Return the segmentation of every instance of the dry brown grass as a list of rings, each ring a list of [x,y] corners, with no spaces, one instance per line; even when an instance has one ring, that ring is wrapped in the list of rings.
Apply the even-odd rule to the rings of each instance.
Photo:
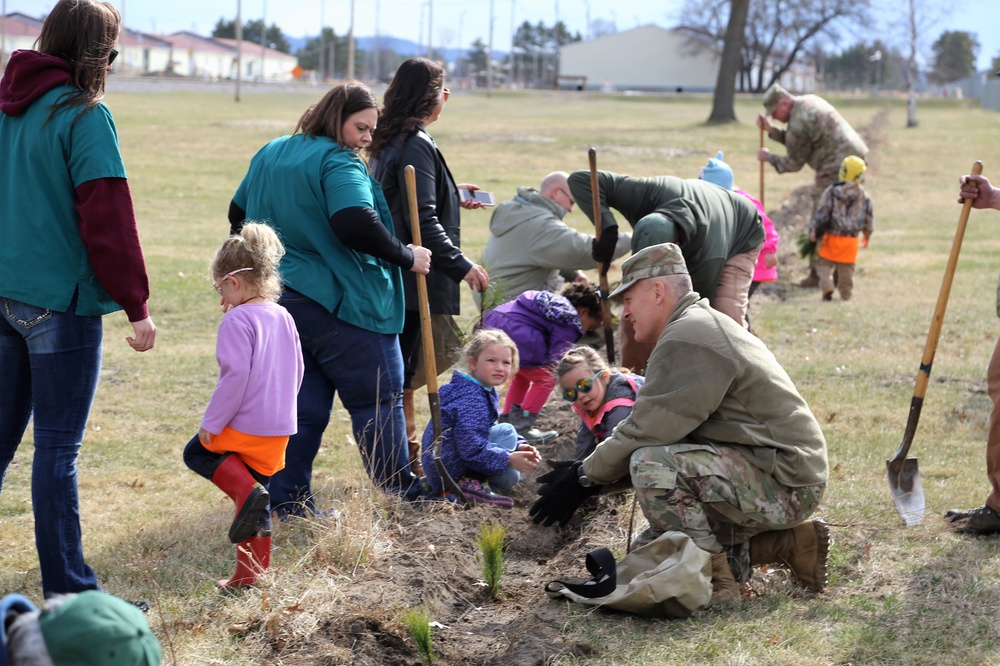
[[[276,529],[273,570],[254,591],[220,596],[213,583],[231,572],[233,553],[223,534],[231,509],[226,498],[181,463],[182,447],[194,432],[215,381],[214,336],[219,317],[214,293],[204,276],[207,260],[228,229],[225,210],[253,151],[276,134],[289,130],[318,92],[248,96],[237,106],[224,94],[112,95],[152,280],[151,310],[161,331],[156,350],[143,356],[130,352],[122,340],[128,329],[122,316],[107,317],[104,372],[79,464],[86,554],[109,592],[155,602],[150,620],[164,644],[167,664],[356,664],[417,663],[416,650],[398,619],[401,608],[425,605],[442,625],[434,635],[444,663],[542,664],[878,664],[997,663],[1000,659],[995,603],[1000,575],[997,539],[956,536],[939,517],[950,506],[977,506],[986,494],[982,457],[987,400],[983,377],[997,329],[993,303],[1000,214],[976,211],[970,224],[913,453],[919,458],[929,512],[921,526],[903,528],[888,495],[884,463],[898,445],[959,207],[953,202],[956,180],[979,157],[990,176],[1000,164],[1000,117],[950,101],[923,103],[919,129],[904,130],[905,110],[895,101],[833,100],[856,126],[873,126],[884,110],[868,182],[878,217],[871,248],[862,253],[854,300],[821,304],[816,293],[792,287],[805,273],[792,252],[796,189],[810,183],[812,174],[767,175],[767,208],[786,209],[780,281],[754,298],[754,326],[784,364],[822,423],[830,446],[831,480],[822,513],[834,527],[830,588],[820,596],[803,593],[781,570],[759,573],[744,601],[669,623],[609,614],[547,601],[540,586],[558,575],[583,575],[583,554],[598,545],[624,551],[628,510],[611,506],[589,522],[559,531],[532,526],[525,516],[532,484],[518,491],[515,511],[498,515],[511,538],[508,576],[500,601],[487,603],[477,582],[474,535],[485,511],[410,510],[370,490],[360,466],[345,413],[338,405],[315,468],[320,505],[342,509],[340,521],[298,521]],[[597,145],[599,167],[627,173],[692,175],[721,147],[744,188],[757,189],[755,100],[739,101],[740,126],[706,127],[707,97],[629,98],[547,93],[483,95],[455,94],[434,133],[458,181],[475,182],[504,199],[554,169],[586,168],[586,147]],[[29,434],[0,494],[0,591],[21,591],[38,600],[40,587],[32,534]],[[467,253],[478,257],[488,232],[488,212],[468,212],[462,223]],[[463,325],[472,323],[472,299],[463,294]],[[583,229],[589,224],[576,212],[567,220]],[[573,438],[563,421],[562,447]]]

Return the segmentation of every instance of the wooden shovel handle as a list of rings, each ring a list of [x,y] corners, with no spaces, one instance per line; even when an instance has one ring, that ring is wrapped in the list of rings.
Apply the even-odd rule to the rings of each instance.
[[[973,203],[972,199],[966,199],[963,203],[962,208],[945,271],[919,369],[906,427],[903,439],[893,459],[897,461],[904,459],[907,455],[915,434],[932,367],[933,362],[941,332],[945,313],[969,216]],[[982,161],[975,161],[970,174],[981,175],[983,168]]]
[[[608,300],[609,289],[607,275],[608,263],[599,264],[599,286],[601,294],[601,303],[602,323],[605,336],[605,342],[608,360],[611,365],[615,366],[616,354],[615,350],[610,307]],[[590,147],[588,152],[592,201],[592,217],[595,228],[595,237],[599,242],[602,232],[602,218],[596,161],[597,153],[596,148]]]

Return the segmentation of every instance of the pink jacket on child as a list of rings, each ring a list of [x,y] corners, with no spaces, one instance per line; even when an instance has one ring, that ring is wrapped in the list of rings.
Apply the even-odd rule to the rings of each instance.
[[[765,255],[777,253],[780,238],[773,223],[767,215],[761,202],[749,193],[736,187],[734,191],[750,200],[760,213],[765,232],[765,240],[761,248],[757,261],[753,278],[753,282],[766,282],[775,281],[777,277],[777,265],[769,268],[765,263]]]

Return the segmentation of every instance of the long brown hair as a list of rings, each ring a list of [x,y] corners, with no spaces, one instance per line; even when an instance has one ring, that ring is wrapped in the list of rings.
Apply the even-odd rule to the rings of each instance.
[[[77,90],[63,97],[52,108],[52,114],[62,107],[79,106],[91,109],[100,102],[104,94],[110,55],[119,37],[121,26],[121,15],[110,3],[93,0],[59,0],[46,18],[36,44],[37,51],[69,61],[70,67],[70,84]]]
[[[349,81],[337,85],[330,89],[320,101],[309,107],[299,120],[294,132],[331,138],[346,147],[343,136],[343,124],[352,114],[371,108],[377,108],[377,103],[373,94],[368,87],[357,81]]]
[[[444,79],[443,67],[424,57],[415,57],[405,61],[400,65],[387,89],[383,99],[384,104],[373,139],[368,148],[369,156],[373,158],[383,149],[399,137],[410,133],[419,124],[432,113],[439,101]]]

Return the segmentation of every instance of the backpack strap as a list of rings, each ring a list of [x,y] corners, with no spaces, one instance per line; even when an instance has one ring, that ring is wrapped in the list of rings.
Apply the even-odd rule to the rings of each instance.
[[[616,590],[616,563],[613,555],[609,549],[601,548],[586,554],[586,567],[593,579],[579,583],[579,579],[565,580],[556,580],[545,585],[545,592],[552,597],[561,596],[558,591],[561,586],[584,598],[595,598],[607,596]]]

